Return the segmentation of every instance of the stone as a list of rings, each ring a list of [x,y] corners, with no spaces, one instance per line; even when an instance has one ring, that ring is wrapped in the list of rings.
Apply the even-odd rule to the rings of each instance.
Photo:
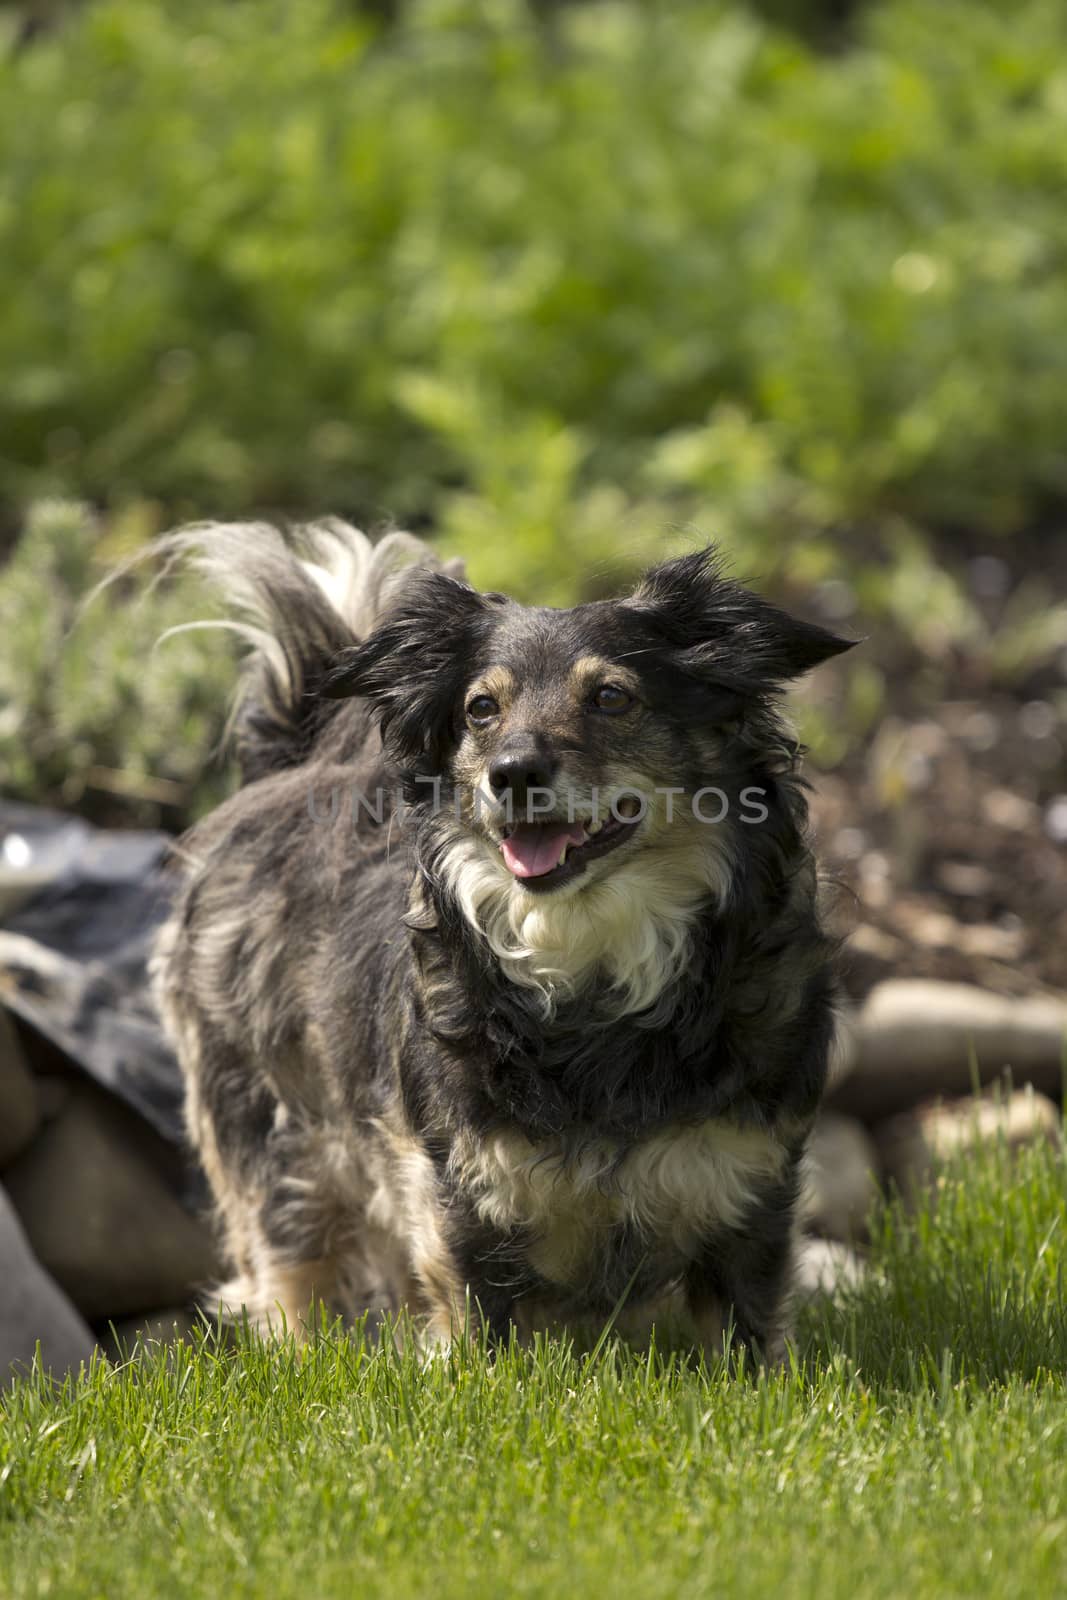
[[[15,1027],[7,1013],[0,1009],[0,1171],[4,1170],[31,1141],[38,1129],[39,1117],[34,1082],[25,1059]]]
[[[150,1311],[190,1300],[219,1270],[209,1226],[188,1212],[178,1198],[181,1176],[178,1154],[139,1116],[87,1080],[73,1086],[68,1103],[6,1174],[7,1188],[38,1258],[87,1318],[103,1319]]]
[[[984,820],[996,827],[1024,833],[1040,823],[1040,810],[1034,803],[1012,791],[1001,789],[991,789],[981,796],[980,807]]]
[[[995,878],[989,867],[981,863],[959,860],[943,860],[936,864],[934,874],[941,888],[957,898],[988,897],[995,892]]]
[[[31,1367],[39,1340],[42,1366],[58,1379],[88,1363],[96,1345],[89,1326],[35,1258],[16,1213],[6,1193],[0,1187],[0,1281],[4,1287],[0,1299],[0,1387],[5,1386],[11,1377]]]
[[[50,1074],[46,1076],[39,1075],[35,1077],[34,1082],[39,1116],[42,1122],[51,1122],[65,1109],[72,1095],[72,1084],[77,1081],[74,1075]]]
[[[934,1179],[939,1163],[982,1144],[1002,1141],[1010,1151],[1036,1143],[1062,1146],[1062,1124],[1059,1109],[1050,1099],[1029,1087],[1009,1095],[984,1098],[973,1097],[920,1106],[887,1120],[877,1131],[878,1150],[887,1176],[907,1201],[914,1201]]]
[[[1065,1042],[1067,1038],[1067,1001],[1052,996],[1002,997],[974,986],[902,978],[879,984],[869,995],[856,1020],[855,1056],[850,1071],[831,1086],[829,1102],[834,1108],[854,1115],[871,1124],[932,1098],[966,1095],[977,1081],[983,1086],[1009,1075],[1015,1085],[1029,1083],[1053,1097],[1061,1092]]]
[[[808,1231],[847,1243],[867,1238],[869,1214],[880,1192],[877,1150],[868,1132],[858,1120],[826,1110],[819,1118],[807,1145],[801,1203],[801,1218]]]
[[[794,1290],[800,1300],[809,1300],[819,1296],[833,1297],[856,1289],[864,1283],[868,1270],[866,1263],[858,1253],[840,1242],[814,1238],[801,1240],[797,1253],[794,1274]]]

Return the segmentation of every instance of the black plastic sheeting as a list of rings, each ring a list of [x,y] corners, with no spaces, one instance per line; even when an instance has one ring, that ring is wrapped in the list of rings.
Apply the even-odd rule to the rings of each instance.
[[[148,965],[155,936],[168,911],[176,880],[163,867],[170,839],[162,832],[101,830],[61,813],[0,800],[0,1002],[105,1087],[139,1112],[169,1141],[182,1141],[182,1080],[177,1061],[166,1041],[151,994]]]

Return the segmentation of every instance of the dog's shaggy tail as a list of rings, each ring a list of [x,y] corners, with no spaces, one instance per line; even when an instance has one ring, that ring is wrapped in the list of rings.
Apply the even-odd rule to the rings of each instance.
[[[395,600],[412,568],[443,566],[436,554],[412,535],[395,531],[374,545],[362,532],[340,521],[329,520],[297,528],[284,535],[268,524],[196,524],[166,537],[156,547],[168,561],[187,561],[222,598],[232,616],[222,623],[192,623],[188,626],[225,626],[240,634],[251,646],[230,726],[244,782],[302,763],[324,722],[337,712],[339,702],[320,699],[316,690],[338,653],[366,635]],[[460,577],[462,564],[453,561],[445,569]]]

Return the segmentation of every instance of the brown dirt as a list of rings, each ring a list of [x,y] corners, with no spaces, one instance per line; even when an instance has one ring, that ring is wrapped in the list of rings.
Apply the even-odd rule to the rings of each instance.
[[[830,699],[843,704],[851,663],[867,655],[886,671],[886,702],[861,746],[830,772],[809,764],[813,820],[822,866],[843,891],[836,897],[836,922],[849,937],[845,985],[858,998],[883,976],[918,976],[976,983],[1006,994],[1067,990],[1067,652],[1054,650],[1010,684],[1000,683],[983,653],[935,662],[901,650],[899,640],[877,639],[830,667]],[[1034,553],[1026,550],[1005,589],[1004,606],[1017,586],[1032,580]],[[1051,594],[1059,592],[1063,570],[1053,576]],[[990,606],[990,628],[997,623],[996,606]],[[1061,569],[1067,565],[1067,550],[1058,553]]]

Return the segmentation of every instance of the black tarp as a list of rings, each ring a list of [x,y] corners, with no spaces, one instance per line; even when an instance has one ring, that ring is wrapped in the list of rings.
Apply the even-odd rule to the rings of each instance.
[[[150,989],[148,965],[154,938],[169,908],[174,882],[164,865],[169,841],[163,832],[98,830],[84,821],[56,812],[0,799],[0,1001],[101,1084],[139,1112],[170,1141],[182,1140],[182,1085],[177,1061],[164,1037]]]

